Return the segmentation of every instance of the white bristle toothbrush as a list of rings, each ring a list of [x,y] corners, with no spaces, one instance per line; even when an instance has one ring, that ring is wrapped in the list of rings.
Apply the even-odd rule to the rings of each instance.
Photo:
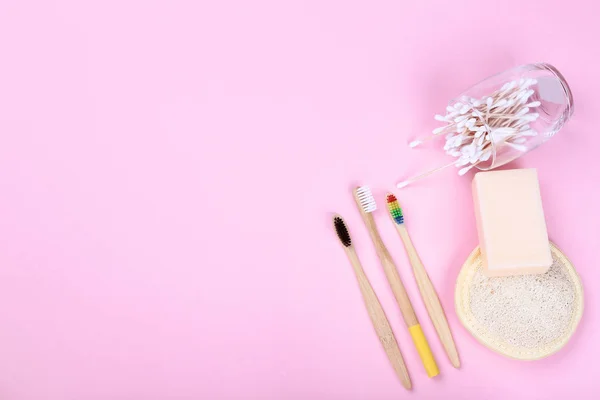
[[[395,196],[388,193],[387,198],[387,204],[390,215],[396,227],[407,253],[412,266],[415,279],[429,315],[451,363],[456,368],[460,368],[460,362],[459,357],[445,314],[433,285],[421,261],[411,240],[405,225],[402,211]]]
[[[419,323],[407,293],[398,273],[395,265],[377,229],[374,218],[371,213],[376,210],[377,206],[369,188],[366,186],[355,188],[354,195],[357,205],[374,244],[377,254],[380,260],[387,278],[402,314],[429,378],[439,374],[438,368],[425,336]]]
[[[397,342],[385,313],[377,297],[364,272],[352,243],[349,232],[342,218],[338,215],[334,215],[333,220],[334,226],[338,237],[343,246],[348,258],[352,265],[368,312],[376,332],[393,367],[402,384],[406,389],[410,390],[412,385],[410,378]]]

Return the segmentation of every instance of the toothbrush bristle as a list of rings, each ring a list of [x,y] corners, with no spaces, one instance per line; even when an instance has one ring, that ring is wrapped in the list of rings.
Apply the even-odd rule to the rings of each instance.
[[[342,218],[336,215],[333,219],[335,229],[339,239],[344,246],[347,247],[351,246],[351,238],[348,230]]]
[[[360,204],[364,212],[369,213],[375,211],[377,207],[375,200],[368,186],[362,186],[356,189],[356,194]]]
[[[404,223],[404,218],[402,212],[402,210],[398,202],[396,197],[392,194],[388,194],[387,197],[387,204],[389,212],[393,220],[399,225]]]

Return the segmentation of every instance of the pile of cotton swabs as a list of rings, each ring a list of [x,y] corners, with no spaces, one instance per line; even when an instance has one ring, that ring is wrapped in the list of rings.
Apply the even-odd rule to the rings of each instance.
[[[410,146],[415,147],[430,139],[444,135],[446,139],[444,150],[457,160],[413,179],[399,183],[397,187],[404,187],[415,180],[441,169],[453,165],[461,168],[458,175],[463,175],[478,164],[490,160],[494,146],[497,152],[500,146],[509,146],[519,151],[525,152],[528,148],[524,145],[528,138],[539,134],[529,125],[538,119],[539,114],[533,110],[541,104],[538,100],[531,101],[536,91],[530,88],[538,83],[536,79],[522,79],[506,83],[498,90],[489,96],[485,96],[480,99],[464,96],[460,100],[446,109],[446,115],[436,115],[435,119],[448,124],[433,130],[433,135],[411,142]]]

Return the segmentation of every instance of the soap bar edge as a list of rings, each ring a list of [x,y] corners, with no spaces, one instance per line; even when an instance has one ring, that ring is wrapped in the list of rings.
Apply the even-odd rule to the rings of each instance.
[[[482,172],[475,173],[472,183],[472,194],[474,206],[474,210],[476,223],[477,235],[480,249],[482,266],[483,271],[487,270],[488,266],[485,246],[483,238],[483,233],[479,197],[478,187],[477,183],[478,177]]]

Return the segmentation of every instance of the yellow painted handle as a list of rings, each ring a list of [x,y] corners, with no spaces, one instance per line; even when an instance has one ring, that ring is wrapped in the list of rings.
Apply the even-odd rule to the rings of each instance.
[[[429,377],[434,377],[439,374],[439,370],[425,336],[419,323],[415,325],[411,326],[410,325],[409,330],[411,335],[414,343],[420,356],[426,371]]]

